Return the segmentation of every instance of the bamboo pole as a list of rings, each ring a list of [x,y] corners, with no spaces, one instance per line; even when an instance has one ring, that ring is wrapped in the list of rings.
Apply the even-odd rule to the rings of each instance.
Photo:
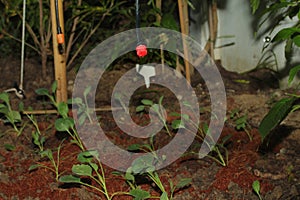
[[[209,3],[209,9],[208,7],[209,12],[208,16],[209,22],[209,30],[210,34],[209,41],[209,48],[208,48],[212,59],[215,59],[214,49],[215,47],[215,43],[217,35],[218,23],[217,8],[217,4],[214,0],[210,0]]]
[[[64,49],[62,54],[59,53],[57,38],[57,30],[56,15],[55,4],[55,0],[50,0],[51,17],[52,25],[52,33],[53,33],[52,37],[53,43],[53,47],[55,75],[55,80],[57,81],[57,85],[56,98],[57,102],[66,102],[67,100],[67,88],[66,67],[65,53]],[[63,11],[63,7],[62,0],[58,0],[58,11],[60,24],[61,28],[63,34],[64,32],[64,28]]]
[[[156,8],[161,12],[162,12],[162,0],[156,0]],[[156,23],[157,21],[160,25],[161,19],[161,13],[158,13],[156,15]]]
[[[179,12],[180,18],[180,22],[181,32],[183,37],[182,38],[184,54],[184,57],[188,59],[189,55],[188,49],[184,35],[189,35],[189,28],[188,9],[188,5],[186,0],[178,0]],[[189,83],[191,82],[191,78],[190,65],[187,59],[184,59],[186,75],[186,78]]]

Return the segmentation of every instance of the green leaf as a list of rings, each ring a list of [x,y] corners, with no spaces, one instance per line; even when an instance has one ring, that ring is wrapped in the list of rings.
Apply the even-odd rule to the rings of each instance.
[[[257,10],[260,4],[260,0],[250,0],[250,2],[252,9],[252,14],[254,14]]]
[[[141,189],[137,188],[138,189],[133,189],[129,192],[131,196],[135,197],[134,198],[134,200],[143,200],[147,199],[151,197],[150,193]]]
[[[50,96],[49,91],[45,88],[40,88],[35,90],[36,94],[43,96],[43,95],[48,96]]]
[[[91,90],[91,86],[88,86],[84,91],[84,96],[87,97],[87,96],[90,92]]]
[[[98,171],[99,167],[96,163],[90,163],[90,165],[94,171]]]
[[[51,90],[52,94],[55,94],[57,89],[57,84],[58,86],[56,79],[51,86]]]
[[[48,149],[40,152],[41,157],[46,157],[50,160],[53,160],[53,155],[52,150]]]
[[[72,175],[64,175],[66,176],[61,176],[59,179],[60,182],[67,183],[82,183],[79,177],[76,177]]]
[[[180,180],[176,186],[176,189],[181,189],[191,184],[192,180],[191,178],[184,178],[180,179]]]
[[[167,13],[162,16],[161,25],[163,28],[167,28],[172,30],[179,31],[179,27],[177,22],[174,17],[171,13]]]
[[[167,192],[163,192],[161,196],[160,195],[160,200],[169,200]]]
[[[74,98],[70,100],[71,102],[71,104],[82,104],[83,102],[83,100],[81,98],[77,97],[75,98]]]
[[[134,182],[135,180],[134,174],[133,176],[131,173],[127,172],[126,171],[125,178],[127,181],[131,181]]]
[[[60,102],[58,105],[58,112],[61,116],[65,118],[68,117],[68,113],[69,109],[67,104],[64,102]]]
[[[78,153],[77,159],[79,162],[84,163],[90,163],[92,162],[94,158],[98,158],[99,156],[98,152],[95,150],[88,150],[90,151],[85,151],[80,153],[79,155]]]
[[[17,111],[12,111],[8,113],[10,115],[14,122],[21,122],[21,116],[19,112]]]
[[[300,47],[300,35],[296,35],[298,36],[293,37],[293,41],[295,44],[296,45],[299,47]]]
[[[154,104],[151,106],[151,110],[152,109],[157,113],[159,113],[159,108],[160,108],[159,104]]]
[[[172,123],[172,125],[171,125],[173,129],[176,129],[185,128],[185,127],[182,121],[180,120],[173,120]]]
[[[144,105],[140,105],[136,107],[136,112],[140,112],[145,110],[145,106]]]
[[[290,97],[292,98],[284,98],[280,100],[276,103],[275,104],[263,119],[259,126],[258,130],[262,138],[262,140],[277,126],[282,122],[289,113],[291,111],[293,104],[294,103],[296,99],[295,97]]]
[[[40,167],[40,165],[36,164],[31,165],[28,169],[30,171],[34,170]]]
[[[259,194],[260,192],[260,182],[257,180],[255,180],[252,185],[253,190],[257,193],[255,194]]]
[[[153,165],[154,159],[153,155],[149,154],[146,154],[146,155],[138,157],[138,158],[134,160],[132,164],[132,168],[131,168],[133,173],[136,174],[141,174],[146,172],[150,172],[155,170],[155,167]]]
[[[161,96],[159,99],[159,105],[162,105],[162,103],[164,96]]]
[[[12,151],[15,150],[16,147],[14,145],[8,144],[4,144],[4,148],[8,151]]]
[[[22,112],[24,111],[24,103],[22,102],[20,102],[18,106],[19,111]]]
[[[68,117],[69,118],[60,118],[55,121],[55,127],[57,131],[62,131],[60,132],[67,131],[74,126],[74,120],[72,118]]]
[[[40,145],[39,136],[39,134],[36,130],[35,132],[32,132],[33,143],[36,145]]]
[[[73,165],[72,170],[73,173],[80,176],[92,176],[92,170],[91,166],[84,164],[76,164],[78,165]]]
[[[133,145],[129,145],[127,148],[128,151],[136,151],[141,149],[141,145],[139,144],[131,144]]]
[[[146,105],[147,106],[152,106],[154,104],[152,100],[147,99],[143,99],[142,101],[141,99],[142,104]]]
[[[0,93],[0,100],[4,101],[8,106],[9,104],[9,95],[6,93]]]
[[[291,69],[290,68],[289,75],[288,84],[291,85],[291,83],[294,79],[294,78],[300,70],[300,65],[296,66]]]
[[[299,32],[299,29],[295,28],[285,28],[281,30],[275,35],[275,36],[273,40],[273,41],[277,41],[289,39],[291,36],[292,35],[296,32]]]

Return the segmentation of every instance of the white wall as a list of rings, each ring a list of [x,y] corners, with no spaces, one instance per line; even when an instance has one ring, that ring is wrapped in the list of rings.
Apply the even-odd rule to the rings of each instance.
[[[216,48],[230,43],[234,43],[234,45],[215,49],[215,58],[220,59],[225,68],[230,71],[235,71],[240,73],[248,71],[256,67],[263,55],[262,49],[265,44],[263,39],[267,36],[273,37],[277,33],[276,29],[271,35],[265,34],[261,34],[263,30],[262,28],[257,34],[262,36],[255,38],[254,33],[255,29],[253,28],[254,24],[255,16],[252,15],[249,0],[223,0],[218,2],[220,7],[218,10],[218,18],[219,22],[218,27],[218,37],[216,43]],[[190,28],[192,36],[204,46],[208,38],[208,28],[207,23],[197,23],[192,23]],[[284,54],[284,43],[272,47],[270,44],[267,50],[273,50],[276,55],[279,70],[283,70],[286,62]],[[202,10],[196,10],[191,12],[191,17],[200,20],[207,19],[202,15],[206,15],[207,5],[201,1]],[[294,53],[293,62],[300,62],[300,57],[299,59],[300,51]],[[288,21],[284,26],[289,26],[294,22]],[[270,51],[265,51],[266,55],[264,56],[270,55]],[[273,64],[271,67],[276,68]]]

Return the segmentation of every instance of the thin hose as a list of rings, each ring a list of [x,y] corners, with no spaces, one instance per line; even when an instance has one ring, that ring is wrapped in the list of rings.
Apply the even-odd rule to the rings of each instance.
[[[55,9],[56,13],[55,11],[56,15],[56,19],[57,29],[57,34],[61,34],[62,32],[60,25],[59,15],[58,0],[55,0]]]
[[[25,46],[25,26],[26,20],[25,22],[26,14],[26,0],[23,0],[23,8],[22,25],[22,36],[21,57],[21,66],[20,79],[20,83],[19,87],[22,91],[23,87],[23,82],[24,66],[24,62]]]
[[[141,42],[140,33],[139,27],[140,29],[140,15],[139,11],[140,13],[139,8],[140,10],[139,5],[139,0],[136,0],[136,30],[137,42],[138,46]]]

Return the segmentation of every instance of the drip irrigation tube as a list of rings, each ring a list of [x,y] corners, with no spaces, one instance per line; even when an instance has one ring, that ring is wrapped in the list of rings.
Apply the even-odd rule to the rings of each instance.
[[[59,13],[58,0],[55,0],[55,12],[57,33],[57,37],[58,49],[60,54],[63,54],[63,49],[64,39],[64,35],[62,31],[62,29],[60,23]]]

